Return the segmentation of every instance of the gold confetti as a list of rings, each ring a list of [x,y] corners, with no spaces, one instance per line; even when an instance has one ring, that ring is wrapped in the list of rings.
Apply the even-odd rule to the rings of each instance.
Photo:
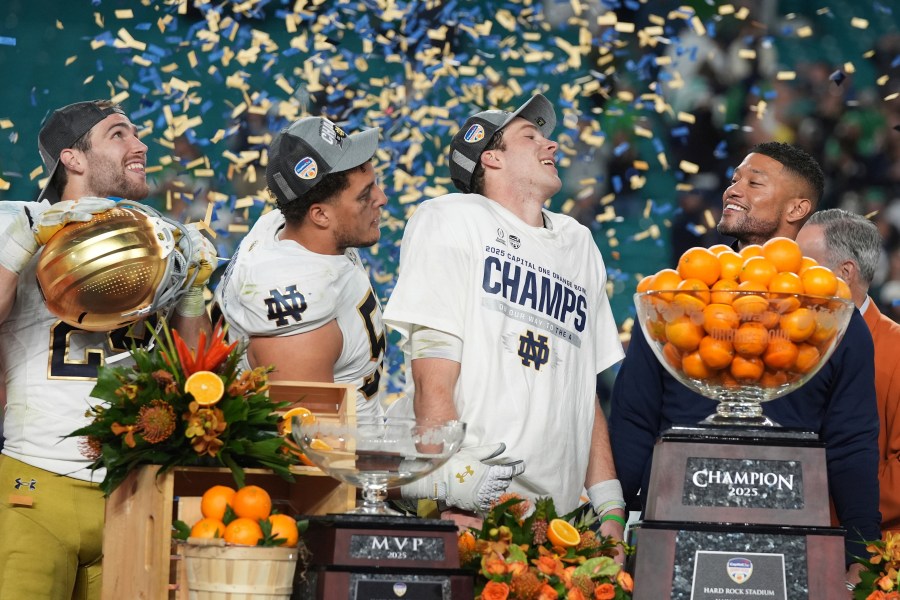
[[[699,165],[685,160],[681,160],[679,164],[679,169],[686,173],[695,174],[699,172]]]
[[[749,59],[751,60],[756,58],[756,51],[752,49],[743,48],[738,51],[738,55],[740,58]]]
[[[801,38],[811,37],[813,34],[813,29],[809,26],[803,26],[797,30],[797,36]]]
[[[65,66],[69,66],[70,65],[76,61],[78,57],[75,55],[76,56],[71,56],[67,58],[65,62]]]
[[[10,182],[7,181],[2,178],[0,178],[0,190],[5,191],[9,190],[11,186]]]
[[[119,19],[131,19],[134,17],[132,9],[119,9],[114,11],[115,17]]]
[[[891,101],[896,99],[900,97],[900,93],[894,93],[890,94],[883,99],[886,101]]]
[[[13,127],[14,125],[13,121],[9,119],[0,119],[0,129],[7,129]]]
[[[850,62],[845,62],[843,66],[844,71],[848,74],[852,74],[855,73],[855,66]]]
[[[855,28],[862,29],[867,29],[869,25],[868,20],[858,17],[852,17],[850,21],[850,25]]]
[[[796,79],[796,73],[793,71],[779,71],[776,76],[776,80],[792,80]]]
[[[30,180],[33,180],[42,174],[43,170],[43,166],[39,166],[30,172],[29,177]]]
[[[696,122],[696,117],[692,113],[682,112],[678,112],[677,117],[679,121],[688,123],[693,124]]]

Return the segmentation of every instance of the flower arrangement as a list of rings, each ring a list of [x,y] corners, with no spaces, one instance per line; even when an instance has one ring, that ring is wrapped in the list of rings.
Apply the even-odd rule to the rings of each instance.
[[[571,600],[620,600],[632,598],[633,580],[613,559],[620,544],[628,554],[633,549],[608,537],[599,537],[591,528],[597,519],[592,512],[570,524],[571,514],[561,519],[557,516],[552,498],[536,499],[533,513],[527,515],[531,503],[513,494],[505,494],[488,514],[481,529],[471,529],[459,535],[460,560],[463,567],[474,572],[476,598],[482,600],[552,600],[557,598]]]
[[[269,367],[240,372],[237,365],[246,348],[225,342],[226,330],[219,323],[209,338],[201,331],[196,353],[192,352],[176,330],[170,330],[164,320],[153,334],[155,343],[151,349],[133,347],[130,352],[134,360],[134,366],[105,366],[98,368],[98,379],[91,396],[106,402],[91,407],[86,414],[93,421],[69,435],[85,437],[81,442],[82,452],[94,461],[90,468],[105,468],[107,472],[99,487],[108,495],[123,481],[130,471],[144,464],[162,464],[161,473],[177,466],[224,466],[230,468],[238,485],[244,485],[243,467],[255,466],[269,468],[287,479],[291,478],[289,467],[296,462],[285,446],[284,438],[278,435],[278,415],[274,412],[286,404],[272,402],[266,393]]]
[[[900,600],[900,532],[887,532],[882,540],[867,542],[867,550],[870,554],[869,559],[861,558],[855,559],[864,567],[860,573],[860,581],[853,589],[853,600]]]

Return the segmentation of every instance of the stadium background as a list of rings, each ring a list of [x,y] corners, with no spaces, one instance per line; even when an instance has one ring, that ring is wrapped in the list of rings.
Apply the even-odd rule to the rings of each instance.
[[[451,191],[445,148],[459,123],[476,109],[513,107],[533,92],[542,91],[558,108],[564,189],[550,203],[590,227],[607,263],[613,311],[626,339],[633,322],[631,295],[640,276],[670,265],[683,248],[714,242],[722,192],[733,168],[752,144],[773,139],[800,144],[820,160],[828,178],[824,207],[839,206],[874,216],[886,243],[873,295],[896,320],[900,315],[900,20],[892,2],[775,0],[716,2],[542,0],[300,0],[196,1],[7,0],[0,9],[0,200],[34,199],[45,175],[35,144],[41,122],[53,108],[87,98],[115,98],[125,106],[149,147],[147,172],[155,190],[148,202],[182,220],[208,220],[221,256],[227,259],[256,217],[270,207],[263,188],[265,151],[271,135],[295,117],[323,113],[350,130],[376,126],[382,128],[382,148],[375,158],[389,202],[381,243],[364,252],[383,301],[393,288],[403,224],[419,201]],[[392,342],[387,366],[393,391],[402,383],[399,353]]]

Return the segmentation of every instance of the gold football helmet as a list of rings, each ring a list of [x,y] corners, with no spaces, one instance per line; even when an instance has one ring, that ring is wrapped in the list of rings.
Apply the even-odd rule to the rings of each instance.
[[[95,214],[91,221],[68,224],[52,237],[44,247],[37,264],[37,279],[48,309],[65,322],[77,328],[92,331],[109,331],[130,324],[176,303],[189,287],[189,257],[193,255],[192,243],[183,225],[164,217],[151,208],[134,202],[123,200],[110,210]]]

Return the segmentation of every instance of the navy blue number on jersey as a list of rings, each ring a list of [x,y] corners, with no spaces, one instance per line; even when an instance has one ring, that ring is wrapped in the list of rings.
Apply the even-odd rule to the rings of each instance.
[[[373,292],[370,290],[366,298],[358,307],[358,311],[364,322],[368,334],[370,347],[371,359],[377,362],[384,352],[386,345],[385,337],[383,331],[377,331],[374,322],[374,317],[378,307],[377,300]],[[364,384],[360,389],[367,399],[372,397],[378,392],[381,373],[380,365],[370,376],[366,377]]]
[[[98,366],[102,366],[105,352],[119,353],[128,351],[133,345],[146,346],[152,338],[150,328],[156,325],[155,316],[147,320],[109,332],[103,345],[97,344],[91,347],[85,347],[80,356],[73,356],[71,348],[74,337],[89,335],[98,336],[96,332],[90,332],[76,328],[62,321],[57,321],[50,329],[49,379],[96,379]]]

